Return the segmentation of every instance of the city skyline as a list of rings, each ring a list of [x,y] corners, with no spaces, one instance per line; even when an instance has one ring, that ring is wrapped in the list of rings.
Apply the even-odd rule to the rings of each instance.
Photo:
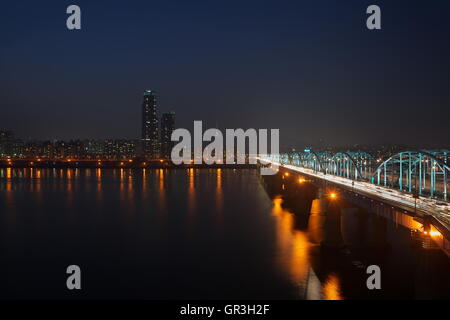
[[[126,159],[138,157],[144,157],[148,159],[169,159],[171,155],[171,150],[175,143],[171,139],[171,134],[175,128],[175,111],[159,111],[158,102],[160,96],[155,90],[145,89],[142,94],[141,117],[140,122],[141,130],[140,137],[130,138],[85,138],[73,137],[69,139],[43,139],[15,137],[13,130],[0,130],[0,157],[16,157],[65,158],[94,159],[98,158],[111,159]],[[414,144],[405,145],[392,143],[378,144],[348,144],[339,146],[328,144],[320,138],[317,143],[290,145],[285,144],[281,146],[282,151],[286,152],[290,151],[299,152],[304,148],[312,148],[318,151],[366,151],[377,157],[382,157],[396,152],[419,147]],[[444,145],[436,149],[445,149]],[[418,148],[426,149],[428,146]]]
[[[0,130],[0,157],[24,158],[28,157],[49,158],[62,159],[60,158],[96,159],[100,158],[107,159],[119,159],[141,157],[149,159],[169,159],[171,154],[171,149],[173,145],[171,139],[171,135],[175,128],[175,112],[158,112],[157,100],[158,94],[153,90],[145,90],[143,93],[141,125],[141,134],[140,138],[130,139],[81,139],[59,140],[55,139],[51,140],[32,140],[28,141],[15,137],[13,131],[7,130]],[[159,119],[159,113],[161,113],[161,118]]]

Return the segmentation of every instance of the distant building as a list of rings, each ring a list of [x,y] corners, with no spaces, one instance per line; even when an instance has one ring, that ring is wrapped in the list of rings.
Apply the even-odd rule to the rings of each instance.
[[[13,147],[14,137],[12,132],[10,131],[0,131],[0,157],[2,157],[11,156],[13,152]]]
[[[117,139],[119,140],[104,140],[102,147],[102,153],[101,157],[105,159],[111,159],[109,160],[118,159],[130,159],[136,156],[136,151],[137,141],[133,140]]]
[[[143,97],[142,112],[142,132],[141,136],[142,142],[142,150],[145,157],[152,159],[159,157],[159,131],[157,113],[157,96],[155,91],[150,90],[146,90]]]
[[[0,131],[0,142],[2,142],[6,140],[12,139],[13,137],[13,135],[12,131]]]
[[[101,159],[104,155],[104,150],[105,140],[98,140],[90,139],[92,140],[87,140],[83,141],[85,152],[86,155],[88,159]]]
[[[171,155],[171,151],[173,146],[173,142],[171,141],[171,137],[173,130],[174,132],[175,120],[175,114],[174,112],[171,112],[167,113],[163,113],[161,119],[161,128],[160,132],[161,144],[161,157],[166,159],[170,159]]]

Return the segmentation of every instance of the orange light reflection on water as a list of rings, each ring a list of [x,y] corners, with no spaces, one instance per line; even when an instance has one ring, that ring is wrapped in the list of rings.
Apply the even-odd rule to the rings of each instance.
[[[272,215],[276,218],[276,232],[279,261],[281,266],[289,276],[290,280],[299,288],[299,297],[305,299],[315,299],[338,300],[343,299],[341,292],[341,286],[339,277],[332,272],[322,284],[320,282],[311,263],[311,250],[316,246],[310,241],[308,233],[295,228],[295,215],[282,207],[283,199],[279,196],[273,199]]]
[[[216,168],[216,182],[215,203],[215,207],[216,215],[218,223],[217,226],[222,226],[223,218],[223,199],[222,178],[223,180],[222,173],[222,169],[218,168],[217,170]]]
[[[189,212],[188,221],[189,225],[191,226],[194,224],[196,209],[196,203],[195,182],[195,173],[193,168],[189,168],[188,170],[187,168],[188,180],[188,189],[187,200],[188,214]]]
[[[343,298],[341,294],[341,287],[339,278],[334,274],[330,274],[324,283],[322,288],[323,292],[323,299],[326,300],[342,300]]]
[[[307,281],[308,271],[310,267],[309,262],[309,249],[310,245],[306,235],[304,232],[294,229],[294,215],[281,207],[283,201],[281,197],[276,197],[273,201],[272,215],[276,217],[276,226],[277,244],[281,259],[281,263],[283,267],[289,274],[292,281],[297,284],[303,284]]]

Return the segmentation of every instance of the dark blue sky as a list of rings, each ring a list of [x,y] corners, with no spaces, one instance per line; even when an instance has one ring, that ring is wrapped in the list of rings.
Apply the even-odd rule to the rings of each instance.
[[[422,1],[340,1],[336,0],[292,1],[233,1],[123,1],[44,1],[9,1],[1,5],[0,34],[0,100],[1,107],[0,128],[11,129],[20,137],[52,138],[134,138],[139,136],[141,96],[144,89],[154,89],[160,92],[160,112],[172,110],[177,113],[177,126],[191,128],[193,120],[203,120],[207,126],[255,128],[280,128],[283,145],[292,144],[315,143],[321,139],[329,144],[378,143],[398,143],[432,146],[450,147],[450,18],[450,2],[446,0]],[[382,8],[382,31],[369,31],[366,27],[366,7],[376,3]],[[66,7],[71,4],[80,5],[82,12],[82,31],[69,31],[66,27]]]

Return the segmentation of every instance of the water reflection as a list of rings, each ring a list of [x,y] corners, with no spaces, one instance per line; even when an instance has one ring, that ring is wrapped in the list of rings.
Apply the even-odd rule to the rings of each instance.
[[[74,205],[74,196],[75,198],[73,187],[74,189],[72,178],[72,169],[67,169],[66,172],[66,182],[65,180],[66,188],[66,194],[67,204],[70,208],[71,207]]]
[[[343,298],[341,294],[340,281],[340,280],[338,276],[334,274],[330,274],[323,284],[323,299],[326,300],[342,300]]]
[[[216,205],[215,210],[216,214],[215,215],[217,218],[217,226],[220,227],[223,225],[223,197],[223,193],[222,178],[223,180],[222,173],[222,168],[221,170],[220,168],[215,170],[216,176],[216,184],[215,201]]]
[[[449,259],[441,249],[446,246],[446,239],[432,225],[428,226],[418,218],[362,197],[346,196],[342,193],[332,199],[325,196],[331,193],[322,186],[305,182],[296,176],[289,180],[286,175],[279,175],[264,178],[266,188],[273,201],[273,215],[277,217],[277,242],[281,256],[279,263],[289,273],[291,280],[299,286],[299,298],[314,299],[329,299],[333,300],[361,298],[415,298],[450,297]],[[383,292],[368,291],[365,285],[366,276],[366,267],[372,264],[379,265],[385,274],[390,276],[384,278]]]
[[[188,209],[188,226],[189,224],[191,231],[195,224],[196,212],[196,201],[195,180],[195,172],[193,168],[189,168],[188,170],[187,168],[188,182],[187,207]]]
[[[159,183],[158,202],[160,207],[164,212],[166,209],[166,192],[165,177],[165,173],[163,169],[159,169],[158,171],[159,179]]]
[[[142,170],[142,192],[145,197],[147,185],[147,171],[144,167]]]
[[[134,200],[134,196],[133,179],[133,174],[131,169],[129,169],[128,172],[128,200],[130,200],[132,204]]]
[[[282,207],[283,200],[280,196],[276,196],[273,200],[273,205],[272,214],[276,219],[276,224],[278,252],[280,258],[279,262],[289,275],[291,280],[298,288],[298,297],[302,299],[317,299],[338,300],[342,299],[340,288],[340,282],[337,274],[330,274],[322,284],[311,265],[311,248],[315,244],[308,239],[313,234],[317,240],[317,234],[313,233],[308,235],[308,233],[295,228],[295,216],[290,212]],[[319,203],[317,207],[313,207],[312,211],[321,212]]]
[[[12,172],[11,168],[7,168],[6,171],[6,183],[5,187],[6,193],[6,200],[8,204],[12,205],[14,201],[13,189],[12,182]],[[4,173],[2,168],[2,176],[4,176]]]
[[[124,169],[122,168],[119,169],[120,185],[120,199],[122,203],[125,202],[125,184],[124,179],[125,181],[125,176]]]
[[[244,298],[295,299],[418,298],[447,298],[450,286],[448,280],[449,260],[433,243],[446,241],[436,228],[423,225],[412,217],[387,207],[349,203],[342,197],[331,203],[322,196],[327,192],[295,176],[260,178],[256,170],[198,169],[84,169],[2,168],[0,172],[0,228],[3,263],[0,272],[11,281],[1,287],[0,297],[29,293],[29,297],[61,297],[59,271],[67,261],[81,261],[90,269],[92,285],[86,296],[124,298],[131,295],[141,298],[177,297],[182,298]],[[381,293],[368,292],[365,283],[366,279],[365,268],[371,264],[379,264],[384,273]],[[108,287],[109,279],[121,279],[115,291]],[[28,265],[38,266],[32,271],[20,269]]]

